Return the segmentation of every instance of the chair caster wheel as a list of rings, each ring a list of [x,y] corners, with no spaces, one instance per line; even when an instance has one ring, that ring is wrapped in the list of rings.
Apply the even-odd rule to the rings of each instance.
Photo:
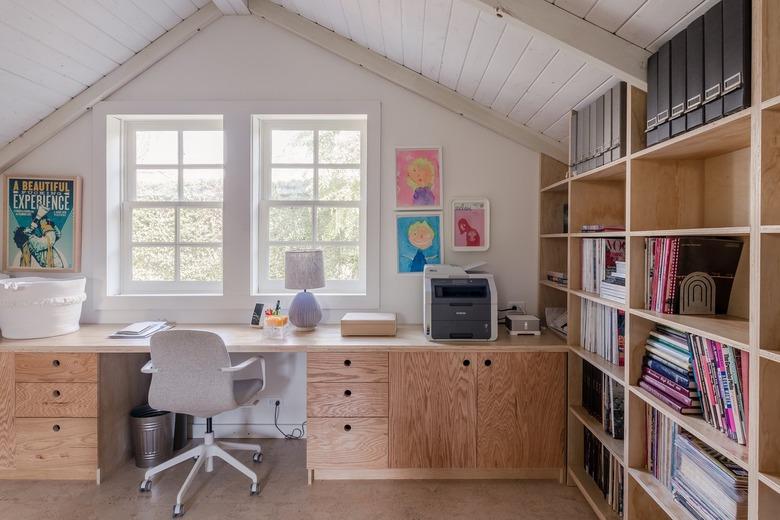
[[[263,453],[261,452],[257,452],[253,453],[252,459],[254,463],[262,463],[263,461]]]
[[[178,518],[184,515],[184,511],[183,506],[182,504],[175,504],[173,508],[173,512],[172,517],[174,518]]]
[[[152,485],[152,481],[148,479],[144,479],[139,486],[139,491],[143,493],[146,492],[150,492],[151,490]]]
[[[252,483],[250,487],[250,496],[255,496],[259,495],[260,490],[259,489],[259,484],[257,483]]]

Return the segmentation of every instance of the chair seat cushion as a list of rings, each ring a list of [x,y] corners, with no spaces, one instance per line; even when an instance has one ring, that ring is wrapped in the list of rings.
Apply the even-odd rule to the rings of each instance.
[[[250,404],[254,397],[261,389],[263,385],[263,380],[259,378],[255,378],[253,379],[237,380],[233,382],[235,400],[238,405]]]

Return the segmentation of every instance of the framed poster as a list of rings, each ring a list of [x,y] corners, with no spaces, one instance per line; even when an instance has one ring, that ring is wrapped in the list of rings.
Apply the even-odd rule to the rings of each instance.
[[[4,206],[5,212],[3,270],[7,272],[79,272],[81,257],[81,200],[82,190],[81,177],[44,177],[17,175],[5,175],[5,193]]]
[[[396,246],[397,272],[401,274],[422,273],[426,264],[443,264],[442,229],[441,231],[442,214],[438,212],[428,213],[396,213]]]
[[[452,227],[452,250],[457,251],[486,251],[489,247],[490,219],[488,199],[462,198],[456,198],[451,201]]]
[[[395,151],[396,165],[396,210],[442,210],[442,188],[441,147],[397,147]]]

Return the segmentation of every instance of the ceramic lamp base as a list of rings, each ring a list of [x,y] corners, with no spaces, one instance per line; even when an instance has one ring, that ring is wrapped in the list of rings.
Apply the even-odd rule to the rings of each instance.
[[[289,310],[289,321],[299,329],[306,330],[313,330],[322,319],[322,313],[321,308],[315,297],[311,292],[303,291],[297,294],[292,301]]]

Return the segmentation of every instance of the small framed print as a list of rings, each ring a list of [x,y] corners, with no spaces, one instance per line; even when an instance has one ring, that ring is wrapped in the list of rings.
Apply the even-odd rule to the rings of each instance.
[[[395,151],[396,169],[396,209],[422,211],[443,209],[442,196],[442,153],[440,147],[397,147]]]
[[[451,203],[452,227],[452,251],[486,251],[489,247],[490,219],[489,200],[484,198],[454,198]]]
[[[426,264],[443,264],[443,244],[441,230],[442,214],[438,212],[416,213],[405,213],[399,212],[395,214],[396,228],[396,251],[397,273],[404,274],[422,273]]]

